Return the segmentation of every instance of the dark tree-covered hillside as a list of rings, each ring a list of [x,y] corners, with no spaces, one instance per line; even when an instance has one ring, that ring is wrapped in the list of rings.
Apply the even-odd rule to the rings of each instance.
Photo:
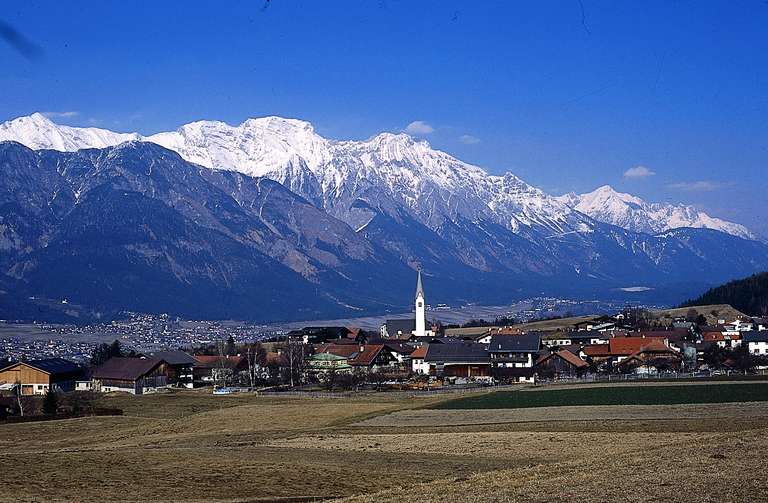
[[[680,307],[714,304],[729,304],[737,310],[752,316],[768,316],[768,272],[762,272],[743,279],[735,280],[709,290],[698,298],[686,302]]]

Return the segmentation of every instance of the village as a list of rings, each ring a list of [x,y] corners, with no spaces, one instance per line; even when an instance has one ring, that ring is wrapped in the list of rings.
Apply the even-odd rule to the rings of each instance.
[[[23,414],[22,398],[58,393],[98,393],[121,392],[138,395],[155,393],[174,388],[209,388],[214,395],[257,391],[262,393],[372,390],[379,391],[409,390],[414,392],[501,385],[558,383],[584,380],[706,378],[721,375],[765,373],[768,368],[768,319],[743,317],[736,319],[719,318],[720,312],[710,306],[707,313],[690,307],[677,317],[667,313],[659,319],[647,310],[632,309],[612,315],[590,316],[504,326],[494,324],[449,328],[427,321],[425,289],[419,271],[414,302],[415,318],[386,320],[378,333],[344,326],[305,327],[262,342],[236,342],[233,336],[189,350],[136,351],[123,348],[119,342],[97,346],[87,366],[61,358],[6,362],[0,370],[0,391],[5,415]]]

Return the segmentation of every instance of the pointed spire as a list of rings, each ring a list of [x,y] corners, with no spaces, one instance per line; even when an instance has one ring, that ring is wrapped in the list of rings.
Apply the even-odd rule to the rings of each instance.
[[[420,294],[423,298],[424,296],[424,292],[422,284],[421,269],[418,270],[417,283],[416,292],[416,296],[417,298]]]

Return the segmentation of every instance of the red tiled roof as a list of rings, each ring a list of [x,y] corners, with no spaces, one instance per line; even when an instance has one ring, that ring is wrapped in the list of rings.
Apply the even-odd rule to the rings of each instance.
[[[645,346],[653,344],[657,341],[661,343],[666,349],[666,339],[662,337],[618,337],[609,339],[610,354],[613,356],[628,356],[640,350]]]
[[[226,356],[222,357],[217,355],[193,355],[193,357],[197,362],[199,367],[208,367],[212,368],[221,365],[227,368],[237,368],[245,361],[240,355],[230,356]]]
[[[721,332],[707,332],[702,334],[703,341],[712,341],[735,340],[741,340],[741,335],[734,334],[732,335],[727,335]]]
[[[413,359],[424,359],[427,353],[427,345],[422,345],[413,351],[410,356]]]
[[[317,347],[317,353],[327,353],[347,358],[351,365],[370,365],[376,358],[384,347],[384,344],[369,344],[365,345],[351,344],[325,344]]]
[[[588,345],[583,348],[584,353],[588,356],[611,356],[610,347],[608,344],[596,344],[594,345]]]
[[[556,356],[561,358],[565,361],[571,365],[575,367],[580,368],[588,366],[588,363],[584,361],[576,355],[569,351],[565,350],[559,350],[559,351],[545,355],[544,355],[537,360],[536,365],[539,365],[549,359]]]
[[[558,356],[569,363],[579,368],[588,366],[588,364],[576,355],[569,351],[565,350],[561,350],[556,353],[557,357]]]
[[[363,350],[359,352],[352,358],[348,361],[352,365],[371,365],[375,360],[379,354],[384,348],[384,344],[370,344],[363,346]]]

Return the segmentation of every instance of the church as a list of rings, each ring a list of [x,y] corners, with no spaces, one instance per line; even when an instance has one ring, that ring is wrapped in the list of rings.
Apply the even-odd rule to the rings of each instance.
[[[412,337],[433,337],[435,334],[431,327],[427,328],[425,295],[423,286],[421,270],[417,272],[417,283],[414,303],[415,305],[415,317],[410,319],[394,319],[386,320],[385,324],[381,326],[381,333],[382,337],[390,339],[409,339]]]

